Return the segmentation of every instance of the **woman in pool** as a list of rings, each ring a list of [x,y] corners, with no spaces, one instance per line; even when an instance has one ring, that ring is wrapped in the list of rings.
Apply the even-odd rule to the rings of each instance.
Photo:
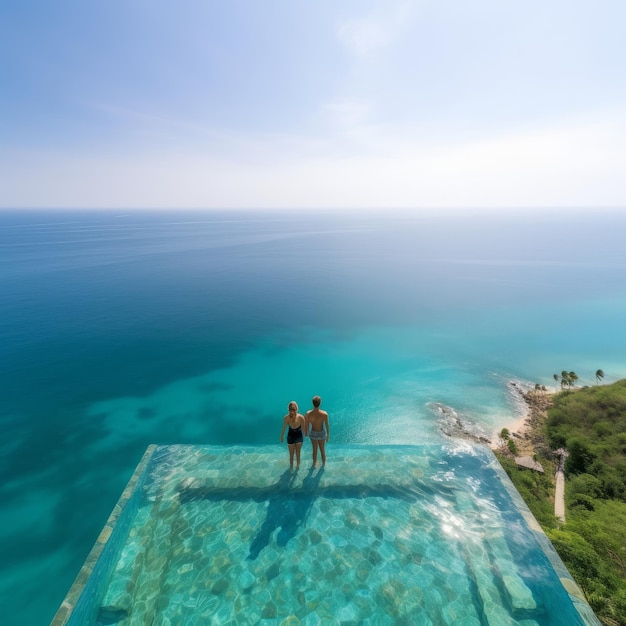
[[[285,430],[288,426],[287,442],[289,450],[290,462],[290,468],[293,469],[294,451],[296,456],[297,468],[300,468],[300,454],[303,441],[304,429],[305,421],[304,416],[298,413],[298,406],[295,401],[291,401],[288,406],[288,414],[284,416],[283,425],[280,437],[280,442],[283,442]]]

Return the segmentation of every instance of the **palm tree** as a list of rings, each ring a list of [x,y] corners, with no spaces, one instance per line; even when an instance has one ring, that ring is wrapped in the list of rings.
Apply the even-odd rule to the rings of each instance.
[[[558,384],[559,380],[559,375],[555,373],[556,374],[553,374],[554,381],[555,380]]]
[[[572,371],[571,373],[570,371],[568,376],[569,382],[569,387],[575,386],[575,383],[579,378],[576,373]]]
[[[567,371],[563,370],[561,373],[560,381],[562,389],[570,385],[569,374]]]
[[[599,383],[600,383],[601,379],[603,379],[605,375],[602,369],[598,369],[595,374],[596,382]]]

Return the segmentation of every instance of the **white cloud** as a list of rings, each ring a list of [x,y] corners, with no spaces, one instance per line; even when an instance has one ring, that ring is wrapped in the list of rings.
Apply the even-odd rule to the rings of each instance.
[[[371,116],[373,108],[371,104],[363,100],[338,100],[322,104],[323,116],[332,127],[347,128],[351,128],[364,124]]]
[[[417,3],[410,0],[404,0],[392,6],[388,4],[369,14],[345,20],[337,27],[337,36],[340,42],[356,57],[367,57],[393,43],[395,39],[408,29]]]
[[[358,56],[366,55],[387,45],[391,39],[391,34],[387,28],[373,19],[367,18],[362,18],[347,21],[338,27],[338,38],[352,53]]]

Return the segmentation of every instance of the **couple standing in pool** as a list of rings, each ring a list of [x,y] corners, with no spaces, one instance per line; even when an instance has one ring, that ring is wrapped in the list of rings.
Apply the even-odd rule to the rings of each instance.
[[[309,436],[313,447],[312,451],[313,467],[317,466],[318,447],[321,454],[322,466],[326,464],[325,443],[329,440],[330,434],[328,415],[326,411],[320,409],[321,401],[321,396],[314,396],[312,400],[313,408],[307,412],[305,416],[298,413],[298,406],[295,401],[291,401],[288,406],[288,414],[284,416],[283,425],[279,441],[283,442],[285,431],[288,427],[287,440],[289,451],[291,469],[293,469],[294,454],[295,452],[297,467],[300,468],[300,454],[304,436]]]

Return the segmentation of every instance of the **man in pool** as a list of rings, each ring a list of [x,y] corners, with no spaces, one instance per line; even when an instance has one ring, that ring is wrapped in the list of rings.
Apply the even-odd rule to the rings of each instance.
[[[320,409],[321,401],[321,396],[313,396],[312,403],[314,408],[308,411],[305,416],[305,434],[310,438],[312,445],[312,451],[313,467],[317,466],[317,455],[319,447],[322,463],[324,467],[326,463],[325,444],[329,439],[330,433],[328,415],[326,411]]]
[[[290,468],[293,469],[294,451],[296,456],[297,468],[300,468],[300,453],[303,441],[303,428],[306,424],[304,416],[298,413],[298,406],[295,401],[291,401],[288,406],[288,414],[284,416],[283,425],[280,437],[280,442],[283,442],[285,430],[288,426],[287,442],[289,450],[290,460]]]

